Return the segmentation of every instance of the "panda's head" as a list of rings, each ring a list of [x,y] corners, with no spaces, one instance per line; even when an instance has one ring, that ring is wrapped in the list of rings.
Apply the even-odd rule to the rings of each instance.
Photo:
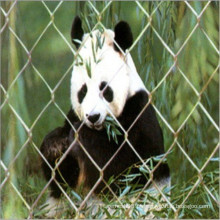
[[[79,17],[76,17],[73,23],[71,33],[72,41],[78,49],[78,56],[75,57],[71,81],[71,99],[72,107],[78,116],[80,120],[85,120],[85,122],[88,127],[100,130],[107,115],[113,115],[117,118],[122,112],[125,104],[128,97],[138,89],[134,87],[142,87],[143,83],[136,85],[138,83],[131,80],[135,80],[133,75],[136,74],[136,70],[130,55],[124,56],[124,52],[132,45],[133,37],[129,25],[123,21],[119,22],[115,27],[114,31],[110,30],[96,30],[84,35],[81,21]]]

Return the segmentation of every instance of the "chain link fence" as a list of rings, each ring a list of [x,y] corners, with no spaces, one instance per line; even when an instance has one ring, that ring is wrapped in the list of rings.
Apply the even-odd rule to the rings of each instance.
[[[95,217],[99,218],[105,216],[109,218],[146,218],[150,213],[157,217],[182,218],[217,218],[219,214],[219,174],[218,170],[219,154],[218,97],[219,45],[218,37],[219,21],[219,3],[210,1],[204,2],[153,2],[137,1],[125,2],[103,1],[68,2],[64,1],[54,2],[41,1],[37,2],[25,2],[13,1],[9,2],[1,2],[1,85],[1,159],[0,163],[1,171],[1,218],[21,217],[36,218],[42,217],[44,213],[39,207],[44,203],[48,193],[50,183],[54,180],[63,193],[63,199],[68,207],[62,217],[78,217],[92,218],[92,214],[85,211],[85,206],[92,198],[94,190],[103,179],[101,174],[111,161],[111,160],[101,169],[91,157],[88,152],[85,152],[92,162],[100,172],[100,177],[94,186],[85,196],[81,197],[72,190],[65,191],[60,183],[55,179],[54,172],[72,148],[73,142],[53,169],[39,149],[41,143],[45,135],[51,130],[63,123],[69,106],[69,84],[73,58],[77,56],[77,50],[72,46],[69,33],[73,16],[78,14],[83,18],[85,27],[89,31],[95,30],[99,26],[105,29],[112,28],[120,19],[128,20],[134,32],[134,41],[129,50],[133,57],[139,73],[146,86],[150,99],[145,108],[151,103],[156,112],[164,133],[166,153],[159,160],[160,164],[165,158],[169,164],[172,181],[171,187],[162,190],[151,177],[143,188],[134,194],[132,200],[126,188],[119,197],[110,188],[109,183],[105,182],[114,199],[103,204]],[[52,174],[49,182],[45,182],[40,171],[39,157],[43,159],[51,169]],[[144,167],[152,175],[157,168],[149,169],[130,143],[128,137],[124,140],[140,158]],[[152,198],[147,188],[152,183],[158,195]],[[152,202],[155,206],[147,211],[143,208],[148,202]],[[32,11],[30,19],[24,14],[28,11]],[[106,207],[117,207],[111,213]],[[126,138],[127,131],[119,124]],[[132,18],[136,20],[132,26]],[[159,209],[154,208],[160,203]],[[117,151],[112,158],[116,157]]]

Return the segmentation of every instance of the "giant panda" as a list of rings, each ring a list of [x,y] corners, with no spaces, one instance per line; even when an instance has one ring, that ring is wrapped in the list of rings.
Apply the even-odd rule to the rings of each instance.
[[[65,189],[64,179],[67,184],[74,189],[82,185],[87,192],[94,187],[93,193],[97,195],[106,188],[105,183],[113,176],[117,176],[134,164],[145,160],[153,156],[163,154],[164,150],[163,135],[154,110],[149,100],[147,91],[143,83],[138,74],[131,56],[127,49],[132,45],[133,41],[132,33],[130,27],[127,22],[122,21],[115,25],[114,31],[108,29],[102,30],[95,30],[90,33],[84,34],[81,20],[77,15],[73,22],[71,32],[71,38],[74,45],[76,46],[78,55],[75,57],[71,79],[71,108],[67,116],[63,126],[57,128],[52,131],[45,137],[41,146],[41,151],[47,161],[42,160],[42,164],[43,172],[47,181],[50,181],[50,187],[51,191],[49,201],[51,208],[58,203],[62,193],[58,185],[51,178],[54,174],[49,166],[54,167],[64,153],[68,150],[68,153],[59,166],[59,173],[56,169],[55,176],[56,181]],[[122,135],[117,135],[117,142],[109,137],[104,126],[105,120],[109,115],[117,122]],[[154,173],[153,178],[158,181],[165,179],[169,177],[169,169],[167,164],[161,164]],[[147,181],[146,177],[137,180],[145,184]],[[110,186],[115,193],[115,186],[113,182]]]

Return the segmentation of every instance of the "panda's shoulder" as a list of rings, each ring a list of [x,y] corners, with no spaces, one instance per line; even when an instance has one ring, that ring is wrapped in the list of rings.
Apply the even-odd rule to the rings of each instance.
[[[128,98],[126,102],[121,116],[124,117],[122,116],[130,115],[130,114],[138,116],[138,115],[143,109],[147,104],[148,102],[148,95],[146,91],[142,89],[141,89],[135,93],[135,94]]]

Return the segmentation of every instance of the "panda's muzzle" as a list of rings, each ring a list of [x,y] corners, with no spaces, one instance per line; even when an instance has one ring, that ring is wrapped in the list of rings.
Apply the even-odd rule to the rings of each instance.
[[[100,114],[93,114],[88,116],[87,115],[88,125],[89,127],[93,129],[100,130],[101,130],[103,126],[102,125],[100,122]]]
[[[94,124],[99,120],[100,116],[100,114],[92,114],[94,115],[90,115],[89,114],[88,119],[92,124]]]

